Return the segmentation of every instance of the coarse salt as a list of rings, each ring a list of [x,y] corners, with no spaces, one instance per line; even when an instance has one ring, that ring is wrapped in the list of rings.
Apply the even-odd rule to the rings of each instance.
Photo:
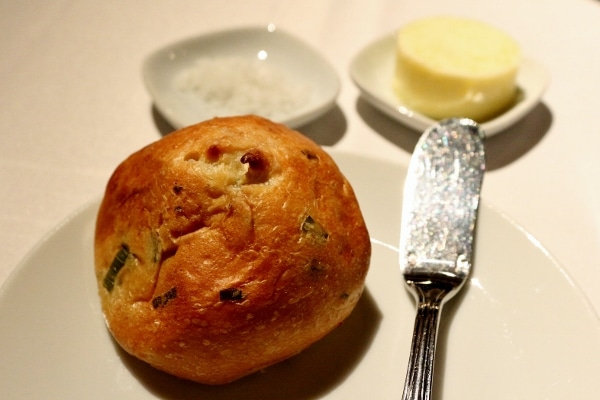
[[[309,85],[295,81],[282,70],[257,59],[251,60],[239,57],[223,57],[221,58],[205,58],[199,59],[189,68],[182,71],[176,78],[176,85],[179,90],[197,96],[209,107],[216,116],[255,114],[278,122],[303,107],[310,101],[311,91]]]

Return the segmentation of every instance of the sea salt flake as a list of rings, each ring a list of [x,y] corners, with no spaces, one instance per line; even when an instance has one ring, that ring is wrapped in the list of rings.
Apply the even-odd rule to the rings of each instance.
[[[175,85],[181,91],[198,97],[219,116],[228,115],[236,115],[255,114],[274,120],[281,120],[305,106],[309,103],[312,91],[309,85],[295,80],[284,70],[257,59],[251,60],[239,57],[222,57],[218,58],[202,58],[197,60],[188,68],[183,70],[176,78]]]

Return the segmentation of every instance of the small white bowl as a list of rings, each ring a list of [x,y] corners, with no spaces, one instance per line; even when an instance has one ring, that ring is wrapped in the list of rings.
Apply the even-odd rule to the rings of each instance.
[[[383,112],[400,122],[418,131],[422,131],[436,122],[436,121],[405,106],[394,92],[392,86],[395,61],[395,38],[393,34],[389,34],[371,43],[358,53],[351,63],[350,74],[354,82],[359,88],[364,99]],[[524,58],[516,81],[519,92],[519,98],[513,107],[496,117],[480,124],[488,137],[501,132],[520,120],[538,104],[549,81],[549,75],[543,67],[531,59]]]
[[[183,90],[181,82],[181,74],[192,70],[202,60],[210,60],[214,64],[218,64],[220,60],[230,60],[234,59],[243,63],[259,63],[263,73],[276,72],[277,77],[285,79],[289,88],[303,88],[303,99],[284,110],[278,110],[276,117],[270,117],[267,105],[255,104],[252,113],[264,116],[294,128],[301,126],[322,115],[334,106],[340,87],[339,78],[330,64],[319,54],[306,44],[271,24],[261,27],[252,27],[216,32],[184,40],[159,49],[144,60],[142,71],[145,85],[153,99],[157,109],[174,128],[180,128],[218,116],[227,116],[240,114],[239,109],[233,109],[226,103],[215,104],[192,90]],[[240,86],[251,98],[267,100],[268,90],[255,90],[258,83],[247,81],[247,87]],[[299,93],[288,93],[292,101]],[[197,85],[205,85],[200,78]],[[261,103],[251,99],[252,103]],[[206,84],[214,84],[214,80]],[[246,84],[242,79],[242,85]]]

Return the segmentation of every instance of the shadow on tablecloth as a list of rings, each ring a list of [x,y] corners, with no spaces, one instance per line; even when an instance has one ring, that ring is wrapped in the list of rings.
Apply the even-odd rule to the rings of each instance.
[[[512,126],[486,139],[487,170],[499,169],[513,162],[531,150],[540,142],[550,129],[553,119],[551,111],[544,103],[539,103],[533,110]],[[403,125],[376,109],[365,100],[359,97],[356,104],[357,111],[364,121],[375,131],[392,143],[408,152],[412,153],[421,133]]]
[[[347,127],[347,121],[340,107],[336,104],[332,109],[317,119],[306,124],[296,129],[300,132],[322,146],[332,146],[338,142],[345,134]],[[169,123],[160,113],[157,108],[153,105],[151,111],[153,120],[156,127],[161,136],[167,135],[175,130]]]

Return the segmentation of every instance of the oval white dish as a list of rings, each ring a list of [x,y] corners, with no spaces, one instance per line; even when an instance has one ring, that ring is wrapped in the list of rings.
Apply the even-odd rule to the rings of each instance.
[[[177,129],[214,117],[252,113],[260,115],[295,128],[317,118],[333,107],[340,89],[339,78],[330,64],[310,46],[273,25],[249,27],[211,33],[188,39],[166,46],[149,55],[143,62],[142,71],[146,88],[154,100],[156,108],[171,125]]]
[[[392,86],[395,61],[395,38],[393,34],[389,34],[364,47],[353,59],[350,66],[350,76],[359,89],[364,99],[378,109],[399,122],[420,132],[433,125],[436,121],[424,115],[405,106],[394,92]],[[498,116],[480,124],[488,137],[501,132],[520,120],[538,104],[549,82],[549,75],[543,67],[532,59],[524,58],[516,81],[519,92],[519,98],[514,106]]]

